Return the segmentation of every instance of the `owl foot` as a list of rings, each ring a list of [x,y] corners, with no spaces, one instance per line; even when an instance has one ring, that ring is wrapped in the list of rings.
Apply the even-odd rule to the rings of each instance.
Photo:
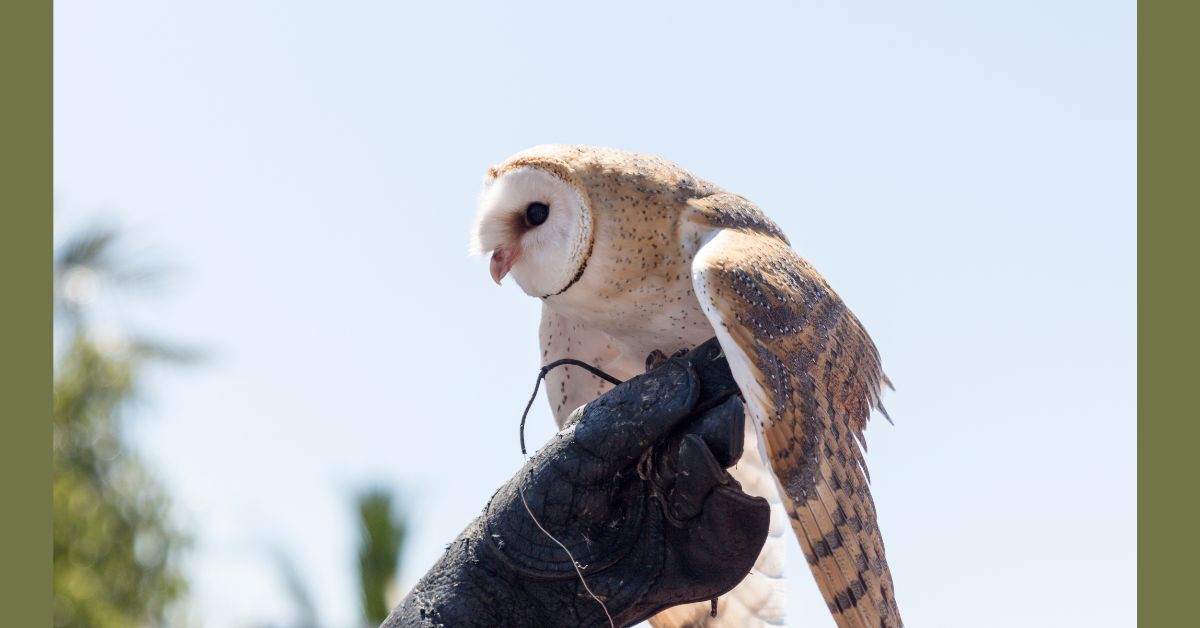
[[[669,359],[681,357],[689,353],[690,348],[684,348],[678,350],[669,356],[660,350],[653,350],[647,357],[645,363],[645,370],[649,371],[657,367]]]
[[[665,353],[656,349],[647,356],[645,363],[645,368],[647,372],[657,367],[669,359]]]

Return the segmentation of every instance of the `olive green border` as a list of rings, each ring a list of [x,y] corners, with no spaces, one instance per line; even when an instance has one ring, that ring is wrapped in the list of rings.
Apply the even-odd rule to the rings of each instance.
[[[0,120],[0,309],[3,313],[0,326],[0,495],[3,526],[0,536],[0,623],[9,626],[47,626],[51,625],[52,583],[51,444],[52,313],[52,3],[48,0],[5,0],[0,5]]]
[[[1200,569],[1198,500],[1200,472],[1200,426],[1196,394],[1200,381],[1197,327],[1200,323],[1200,300],[1196,250],[1200,249],[1200,194],[1200,134],[1196,120],[1200,113],[1200,88],[1197,81],[1200,4],[1168,1],[1141,1],[1138,10],[1138,151],[1138,323],[1139,327],[1138,370],[1138,618],[1143,626],[1179,626],[1194,623]]]

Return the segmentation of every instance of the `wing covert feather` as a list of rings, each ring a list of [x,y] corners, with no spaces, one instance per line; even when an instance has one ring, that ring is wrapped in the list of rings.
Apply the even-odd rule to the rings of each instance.
[[[818,273],[775,234],[756,228],[731,228],[707,214],[715,208],[698,207],[700,220],[707,228],[692,266],[695,292],[715,330],[752,415],[756,419],[793,528],[838,627],[902,627],[863,459],[863,434],[871,410],[878,405],[881,385],[886,383],[875,346],[860,323]]]

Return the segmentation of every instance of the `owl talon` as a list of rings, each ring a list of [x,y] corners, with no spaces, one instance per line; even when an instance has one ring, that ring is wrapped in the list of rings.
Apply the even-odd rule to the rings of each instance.
[[[647,372],[659,366],[670,358],[665,353],[656,349],[647,356],[645,363],[645,368]],[[678,351],[673,357],[680,357]]]

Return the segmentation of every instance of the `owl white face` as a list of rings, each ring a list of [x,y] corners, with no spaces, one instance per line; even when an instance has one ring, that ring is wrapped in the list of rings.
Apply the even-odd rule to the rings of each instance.
[[[510,273],[523,291],[534,297],[547,297],[561,293],[577,279],[590,253],[592,233],[592,219],[586,200],[575,187],[552,172],[533,166],[521,166],[507,171],[486,182],[480,198],[472,246],[474,254],[492,253],[490,271],[496,283]]]

